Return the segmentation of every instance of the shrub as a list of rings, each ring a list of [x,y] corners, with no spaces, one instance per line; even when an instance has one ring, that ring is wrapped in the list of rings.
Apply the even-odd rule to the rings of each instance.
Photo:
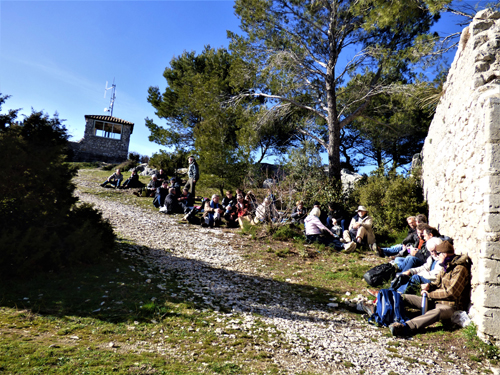
[[[188,160],[189,153],[185,151],[180,151],[168,153],[161,149],[158,153],[153,154],[149,160],[149,166],[158,169],[162,169],[169,175],[174,175],[177,169],[183,168],[187,168],[188,164]]]
[[[33,271],[52,270],[79,262],[93,262],[112,248],[114,239],[111,226],[99,214],[88,205],[74,206],[78,199],[72,195],[75,187],[71,181],[77,170],[66,161],[67,137],[66,130],[57,117],[52,118],[40,112],[34,112],[21,122],[15,122],[13,117],[8,125],[0,128],[0,157],[5,166],[0,184],[0,278],[23,275],[31,275]],[[4,98],[0,96],[0,105]]]
[[[421,187],[418,177],[412,176],[404,176],[395,172],[388,172],[377,170],[372,175],[358,183],[357,187],[353,193],[353,197],[358,204],[366,206],[370,215],[374,220],[374,228],[377,236],[384,236],[393,235],[397,232],[406,229],[406,217],[421,213],[427,214],[427,205],[424,201]],[[350,207],[355,210],[355,206]]]
[[[124,171],[128,171],[131,169],[135,168],[138,164],[138,162],[134,160],[129,159],[116,166],[116,168],[121,170],[122,172]]]

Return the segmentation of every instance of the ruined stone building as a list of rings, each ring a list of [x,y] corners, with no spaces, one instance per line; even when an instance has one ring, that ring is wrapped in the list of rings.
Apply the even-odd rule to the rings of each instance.
[[[85,129],[84,136],[79,142],[70,142],[70,147],[73,152],[72,161],[88,162],[97,161],[102,161],[110,163],[120,163],[128,159],[128,153],[130,138],[133,131],[134,123],[129,122],[115,117],[96,115],[85,115],[86,124]]]
[[[470,25],[463,30],[456,55],[448,75],[439,104],[423,148],[423,177],[425,197],[429,205],[429,223],[439,228],[441,233],[454,238],[457,253],[468,253],[472,260],[472,286],[470,316],[477,326],[479,337],[500,344],[500,13],[486,10],[478,13]]]

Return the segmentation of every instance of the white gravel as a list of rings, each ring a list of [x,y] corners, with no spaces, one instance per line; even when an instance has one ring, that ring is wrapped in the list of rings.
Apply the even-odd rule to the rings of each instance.
[[[338,309],[314,305],[309,301],[288,292],[288,284],[275,281],[258,272],[255,266],[239,255],[239,246],[232,248],[234,234],[195,226],[178,224],[179,219],[110,200],[79,192],[80,200],[94,204],[110,220],[117,232],[141,246],[142,256],[153,267],[151,272],[180,275],[178,281],[190,295],[203,298],[206,306],[213,309],[230,328],[249,329],[258,318],[283,334],[279,337],[288,343],[285,348],[279,340],[270,344],[270,353],[284,373],[294,374],[306,371],[334,374],[452,374],[475,373],[470,369],[471,361],[466,358],[454,358],[454,363],[446,361],[447,355],[412,345],[412,339],[398,339],[386,336],[388,329],[380,329],[353,319]],[[232,317],[233,312],[245,321],[240,326]],[[232,313],[221,313],[219,308],[230,309]],[[452,354],[454,350],[442,347],[445,353]],[[215,334],[224,335],[224,331],[219,329]],[[394,346],[395,341],[401,346]]]

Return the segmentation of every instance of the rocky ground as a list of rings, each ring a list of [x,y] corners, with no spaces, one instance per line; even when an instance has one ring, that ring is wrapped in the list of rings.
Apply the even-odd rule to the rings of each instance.
[[[481,373],[476,364],[466,358],[460,358],[451,347],[441,350],[434,350],[421,346],[412,339],[397,339],[390,336],[387,329],[380,329],[367,324],[361,319],[355,319],[343,309],[316,305],[306,298],[290,293],[285,283],[275,281],[267,275],[257,271],[257,267],[243,257],[240,237],[236,234],[179,223],[179,217],[169,216],[79,191],[80,200],[94,204],[111,222],[118,234],[135,242],[142,257],[150,264],[152,273],[177,277],[185,290],[187,298],[201,298],[208,309],[213,309],[230,329],[250,330],[257,318],[279,333],[277,340],[266,349],[284,373],[294,374],[305,372],[340,374],[460,374]],[[220,327],[215,333],[222,336],[228,334]],[[85,184],[85,180],[77,179],[77,184]],[[232,319],[235,313],[239,316],[239,320]]]

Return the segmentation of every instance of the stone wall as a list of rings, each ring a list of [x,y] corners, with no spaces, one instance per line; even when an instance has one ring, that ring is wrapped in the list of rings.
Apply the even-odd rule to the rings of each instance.
[[[86,124],[84,136],[79,142],[70,142],[70,147],[73,152],[72,161],[90,162],[95,161],[102,161],[110,163],[120,163],[128,159],[128,153],[130,138],[133,128],[133,124],[120,119],[107,116],[86,116]],[[124,125],[120,139],[107,138],[93,135],[94,123],[95,119],[118,123]]]
[[[423,169],[424,193],[429,205],[429,223],[439,228],[442,233],[455,239],[455,248],[458,253],[468,253],[473,262],[472,275],[471,316],[478,328],[478,334],[485,340],[500,343],[500,256],[500,13],[487,10],[478,13],[472,22],[462,33],[457,53],[449,73],[442,96],[423,148]]]

